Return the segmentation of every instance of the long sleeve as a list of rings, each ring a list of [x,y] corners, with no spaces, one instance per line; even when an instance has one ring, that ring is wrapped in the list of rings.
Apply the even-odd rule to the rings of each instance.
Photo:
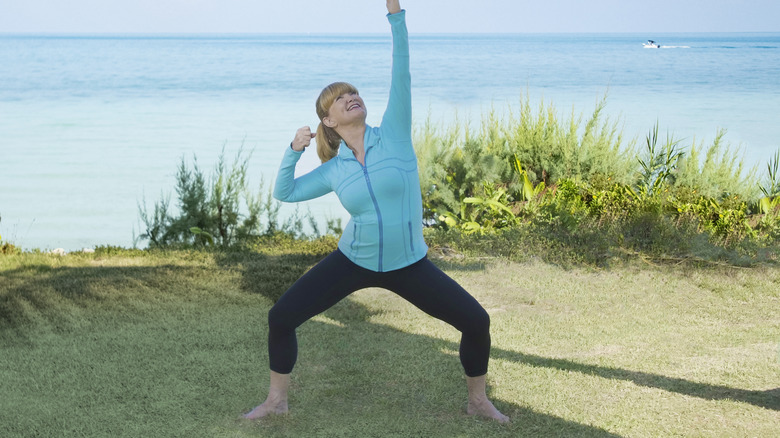
[[[393,41],[392,64],[392,79],[388,105],[382,120],[381,127],[384,136],[392,141],[405,140],[410,141],[412,133],[411,86],[408,33],[405,20],[405,9],[396,14],[388,14],[387,18],[391,25]]]
[[[295,167],[303,152],[297,152],[287,147],[278,173],[273,193],[275,199],[286,202],[298,202],[313,199],[324,195],[332,191],[331,187],[323,173],[323,166],[320,166],[311,172],[298,178],[294,178]]]

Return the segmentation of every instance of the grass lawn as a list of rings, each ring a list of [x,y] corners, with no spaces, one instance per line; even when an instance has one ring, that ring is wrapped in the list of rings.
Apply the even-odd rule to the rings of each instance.
[[[780,268],[774,267],[735,268],[683,265],[657,266],[636,262],[608,269],[564,268],[536,261],[512,262],[502,259],[449,258],[433,260],[475,296],[491,314],[493,343],[488,390],[497,407],[513,419],[506,426],[465,416],[465,380],[457,356],[459,332],[421,312],[386,290],[363,289],[299,328],[299,360],[291,381],[290,414],[253,423],[238,417],[263,400],[267,387],[266,316],[271,305],[294,280],[332,248],[327,244],[236,253],[111,251],[61,257],[30,253],[0,256],[0,436],[5,437],[307,437],[724,436],[776,437],[780,426]]]

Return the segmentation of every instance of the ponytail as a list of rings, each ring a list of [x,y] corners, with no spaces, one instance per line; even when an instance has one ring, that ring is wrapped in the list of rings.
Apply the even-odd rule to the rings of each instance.
[[[341,138],[333,129],[326,126],[321,122],[317,129],[316,141],[317,145],[317,153],[322,163],[326,162],[333,158],[338,154]]]

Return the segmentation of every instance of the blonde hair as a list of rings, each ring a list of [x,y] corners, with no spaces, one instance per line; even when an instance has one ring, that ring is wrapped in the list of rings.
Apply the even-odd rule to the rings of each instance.
[[[357,89],[351,84],[344,82],[335,82],[325,87],[320,94],[316,102],[316,109],[320,122],[317,131],[316,139],[317,147],[317,153],[322,163],[325,163],[337,155],[340,143],[342,139],[335,130],[322,123],[323,119],[328,116],[329,110],[336,98],[346,93],[358,93]]]

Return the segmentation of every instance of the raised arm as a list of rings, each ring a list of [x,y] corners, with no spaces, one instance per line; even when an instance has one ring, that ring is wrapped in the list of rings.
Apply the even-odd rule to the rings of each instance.
[[[383,136],[392,140],[411,140],[411,125],[412,121],[411,104],[411,81],[409,61],[409,54],[408,33],[405,20],[405,11],[401,9],[398,0],[387,0],[388,20],[390,22],[393,40],[392,59],[392,74],[390,93],[388,103],[381,125]]]

